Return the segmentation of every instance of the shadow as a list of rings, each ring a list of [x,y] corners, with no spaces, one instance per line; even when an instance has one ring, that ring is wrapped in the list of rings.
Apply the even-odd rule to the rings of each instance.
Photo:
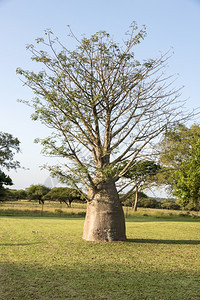
[[[152,268],[151,266],[140,264],[139,266],[133,259],[127,266],[122,262],[110,263],[102,261],[97,264],[93,260],[89,260],[89,264],[78,261],[76,265],[71,265],[66,256],[65,265],[54,264],[48,265],[44,265],[36,263],[32,264],[25,263],[5,263],[1,265],[1,273],[0,282],[1,286],[0,293],[0,299],[27,299],[31,300],[50,299],[78,299],[87,300],[110,299],[108,300],[120,299],[125,300],[158,299],[162,300],[167,299],[186,300],[191,299],[198,300],[200,292],[199,281],[199,273],[192,269],[188,270],[179,270],[175,268],[169,271]]]
[[[32,243],[15,243],[17,244],[13,243],[14,244],[10,243],[0,244],[0,246],[28,246],[37,244],[41,244],[44,242],[36,242]]]
[[[127,242],[138,243],[140,243],[145,244],[143,243],[152,244],[171,244],[188,245],[200,245],[200,240],[168,240],[152,239],[127,239]]]

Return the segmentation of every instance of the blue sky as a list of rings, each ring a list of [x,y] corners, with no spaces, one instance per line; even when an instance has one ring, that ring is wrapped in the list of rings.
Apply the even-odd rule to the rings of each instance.
[[[9,132],[20,139],[22,153],[15,156],[27,170],[10,171],[10,175],[15,183],[14,188],[25,188],[33,184],[44,183],[49,175],[47,171],[41,171],[39,166],[50,160],[40,154],[41,146],[32,142],[37,137],[45,137],[49,132],[40,124],[30,119],[31,109],[17,102],[17,99],[32,99],[31,91],[24,87],[16,74],[16,67],[32,70],[34,66],[30,59],[30,54],[26,49],[26,44],[32,43],[35,38],[43,36],[45,29],[50,28],[66,45],[70,46],[70,41],[67,37],[67,25],[69,24],[75,34],[79,37],[84,33],[88,36],[100,30],[106,30],[120,43],[130,24],[134,19],[141,27],[144,23],[147,27],[147,36],[137,50],[137,55],[141,58],[151,58],[159,55],[160,51],[164,53],[173,47],[174,54],[169,62],[169,74],[179,73],[179,77],[176,83],[177,87],[185,85],[182,94],[182,99],[188,99],[186,106],[190,109],[200,107],[200,33],[200,1],[196,0],[122,0],[83,0],[33,0],[0,0],[0,34],[1,39],[0,48],[0,84],[1,90],[0,105],[0,131]]]

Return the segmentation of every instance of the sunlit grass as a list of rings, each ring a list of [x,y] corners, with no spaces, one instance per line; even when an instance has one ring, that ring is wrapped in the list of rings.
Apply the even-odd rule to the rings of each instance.
[[[148,299],[178,300],[199,299],[200,289],[200,222],[166,222],[161,218],[156,221],[146,222],[144,218],[138,222],[133,222],[131,218],[127,223],[127,242],[97,243],[92,243],[82,240],[83,219],[44,218],[18,217],[0,217],[0,256],[1,260],[0,273],[0,299],[12,299],[16,300],[27,299],[105,299]]]
[[[86,204],[84,203],[72,203],[72,207],[67,207],[67,205],[63,203],[46,201],[44,205],[42,205],[35,201],[30,202],[26,200],[22,200],[20,201],[16,201],[0,202],[0,213],[1,215],[5,214],[10,215],[34,215],[39,216],[43,215],[43,216],[47,215],[48,216],[55,215],[59,216],[72,215],[81,215],[83,216],[86,210]]]
[[[30,202],[26,200],[22,200],[20,201],[16,201],[0,202],[0,215],[18,215],[41,216],[52,216],[65,217],[73,215],[76,216],[84,216],[86,211],[86,203],[78,203],[72,202],[71,207],[67,207],[67,205],[63,203],[46,201],[44,205],[42,205],[35,201]],[[173,219],[179,216],[184,217],[200,218],[199,212],[190,212],[174,210],[160,209],[138,208],[138,212],[133,212],[132,207],[123,207],[125,216],[125,218],[135,218],[152,217],[157,218],[161,217],[161,218],[165,217]]]

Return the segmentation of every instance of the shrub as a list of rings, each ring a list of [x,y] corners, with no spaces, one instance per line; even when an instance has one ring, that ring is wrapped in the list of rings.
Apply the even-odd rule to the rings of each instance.
[[[138,203],[138,207],[151,208],[159,208],[160,206],[159,202],[154,198],[146,197],[148,198],[144,198],[140,199]]]
[[[172,199],[166,199],[162,201],[161,204],[161,208],[165,209],[178,210],[180,209],[180,206]]]

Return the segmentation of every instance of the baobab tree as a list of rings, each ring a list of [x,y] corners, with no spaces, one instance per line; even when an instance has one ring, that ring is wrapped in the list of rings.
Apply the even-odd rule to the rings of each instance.
[[[36,47],[32,44],[27,47],[32,52],[32,61],[43,64],[43,69],[39,72],[28,71],[18,68],[16,72],[24,77],[23,82],[32,89],[36,97],[30,101],[23,101],[34,108],[32,120],[38,120],[52,130],[52,135],[40,141],[43,146],[43,152],[48,155],[62,157],[63,165],[46,166],[54,176],[58,176],[63,181],[71,182],[72,186],[82,190],[83,185],[87,191],[87,211],[84,227],[83,238],[92,241],[107,241],[126,240],[124,213],[120,201],[117,185],[129,169],[143,159],[147,159],[152,153],[153,146],[156,139],[165,129],[167,125],[171,124],[182,117],[182,104],[179,100],[179,89],[173,89],[173,77],[165,75],[164,71],[170,55],[164,54],[155,59],[151,59],[140,62],[136,60],[133,50],[144,38],[146,34],[145,26],[140,29],[133,22],[122,45],[118,44],[107,32],[103,31],[98,32],[89,38],[85,37],[79,40],[73,33],[69,27],[70,35],[77,45],[74,50],[67,47],[50,31],[46,31],[44,38],[36,38]],[[134,191],[134,187],[126,187],[127,197]],[[129,161],[122,169],[117,167],[125,160]]]

